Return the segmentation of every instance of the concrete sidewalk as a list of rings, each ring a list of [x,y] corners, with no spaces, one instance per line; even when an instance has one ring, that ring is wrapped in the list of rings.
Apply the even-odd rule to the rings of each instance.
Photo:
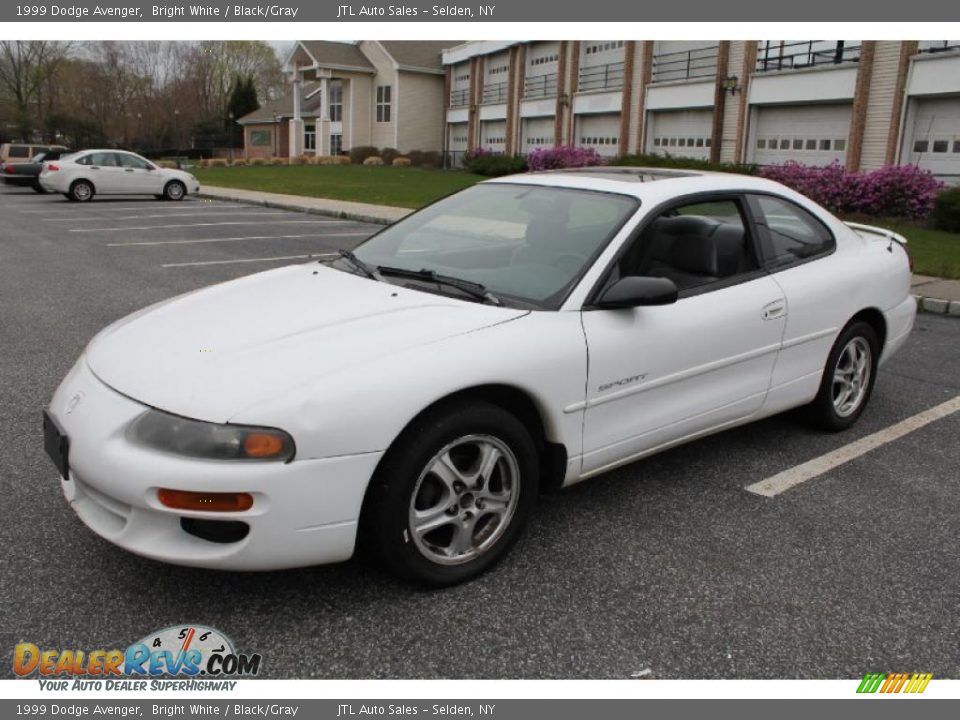
[[[929,276],[919,275],[914,275],[911,284],[912,295],[917,298],[920,309],[929,312],[952,315],[960,317],[960,281]]]
[[[199,196],[224,201],[231,201],[324,215],[370,223],[389,224],[401,219],[412,212],[411,209],[371,204],[247,190],[204,185]]]
[[[200,196],[225,201],[231,201],[324,215],[379,224],[389,224],[401,219],[413,211],[406,208],[309,197],[211,186],[204,185]],[[914,275],[911,285],[911,290],[921,310],[928,312],[951,315],[960,317],[960,281],[920,275]]]

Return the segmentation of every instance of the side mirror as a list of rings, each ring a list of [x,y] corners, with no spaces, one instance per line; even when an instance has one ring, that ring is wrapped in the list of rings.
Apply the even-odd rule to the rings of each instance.
[[[672,280],[660,277],[638,276],[629,276],[620,279],[604,291],[595,306],[605,309],[619,309],[646,306],[665,305],[675,303],[678,297],[678,288]]]

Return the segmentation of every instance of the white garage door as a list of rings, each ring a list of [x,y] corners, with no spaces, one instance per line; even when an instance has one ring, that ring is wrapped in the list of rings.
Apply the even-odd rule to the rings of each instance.
[[[468,146],[468,123],[450,123],[448,126],[448,147],[450,151],[457,152],[462,152],[467,150]]]
[[[521,144],[521,151],[525,153],[537,148],[550,147],[554,145],[555,117],[537,117],[522,119]]]
[[[782,163],[791,160],[813,166],[827,165],[834,161],[845,162],[847,140],[850,128],[851,104],[825,105],[779,107],[759,107],[756,112],[756,122],[753,143],[753,161],[762,165]]]
[[[960,176],[960,97],[951,98],[920,100],[916,101],[912,134],[908,132],[905,156],[907,162],[918,165],[940,176]]]
[[[584,147],[592,147],[602,156],[613,157],[619,154],[620,113],[605,113],[601,114],[579,115],[576,121],[577,136],[577,144]]]
[[[506,146],[506,120],[481,121],[481,147],[491,150],[497,153],[501,153],[505,152]]]
[[[647,149],[651,153],[708,160],[710,156],[711,144],[712,110],[678,110],[652,112],[650,116],[650,128],[647,134]]]

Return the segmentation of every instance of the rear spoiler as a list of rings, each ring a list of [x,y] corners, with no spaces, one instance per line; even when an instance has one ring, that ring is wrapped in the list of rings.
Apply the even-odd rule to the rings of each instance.
[[[880,227],[851,222],[845,222],[845,224],[856,232],[865,239],[875,239],[882,238],[898,244],[902,247],[906,248],[907,244],[907,239],[901,235],[892,231]]]

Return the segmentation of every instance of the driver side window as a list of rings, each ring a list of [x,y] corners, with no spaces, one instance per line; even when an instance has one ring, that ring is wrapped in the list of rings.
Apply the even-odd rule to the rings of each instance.
[[[664,277],[673,281],[681,293],[740,276],[758,270],[758,264],[752,251],[739,203],[732,199],[719,199],[676,206],[662,213],[649,224],[619,261],[619,276],[645,276]]]

